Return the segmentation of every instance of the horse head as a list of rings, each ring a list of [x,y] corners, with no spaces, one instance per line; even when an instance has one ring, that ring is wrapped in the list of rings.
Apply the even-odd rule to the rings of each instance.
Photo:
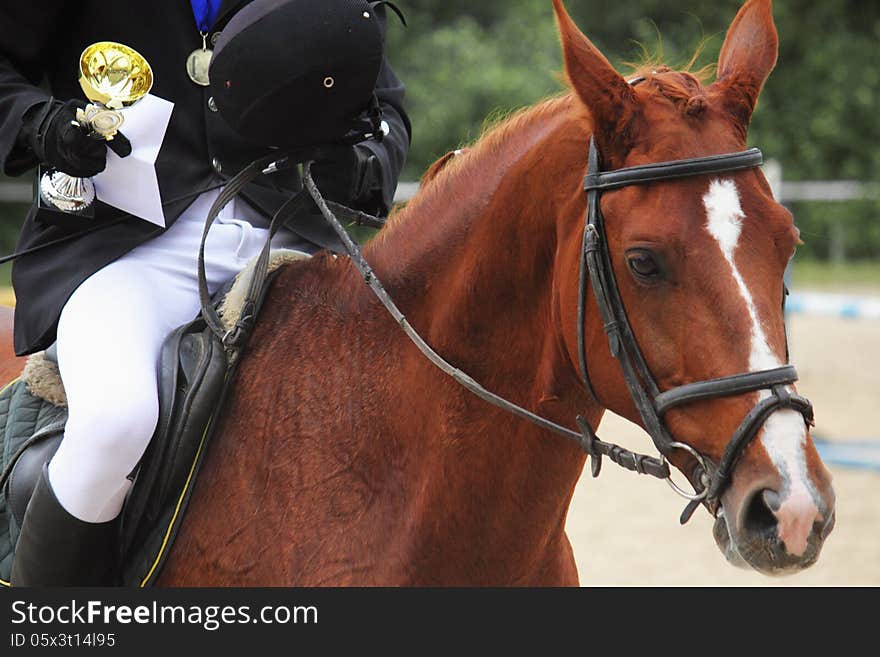
[[[800,240],[790,213],[774,199],[766,179],[757,167],[621,187],[603,192],[599,201],[607,238],[607,249],[623,308],[644,359],[660,391],[732,375],[780,368],[788,362],[783,306],[785,291],[782,275]],[[604,170],[743,151],[757,97],[777,58],[778,42],[769,0],[748,0],[732,22],[720,53],[715,81],[706,85],[700,75],[649,65],[627,81],[577,28],[559,0],[554,0],[568,80],[584,112],[582,135],[595,138]],[[830,475],[819,458],[809,433],[809,414],[785,407],[772,411],[737,460],[730,479],[712,510],[716,515],[715,540],[729,561],[770,574],[792,572],[813,564],[834,522],[834,497]],[[685,474],[693,474],[699,454],[718,465],[733,434],[769,391],[753,390],[679,404],[662,416],[671,437],[694,450],[676,449],[668,459]],[[588,296],[585,325],[588,366],[599,404],[637,423],[644,424],[615,360],[609,352],[594,294]],[[559,220],[574,243],[583,229],[584,193],[560,205]],[[578,245],[567,250],[572,256],[561,297],[569,307],[562,315],[575,318]],[[577,338],[573,320],[562,331],[571,360],[577,363]],[[782,395],[796,394],[793,384],[786,383]],[[585,140],[578,167],[584,167]]]

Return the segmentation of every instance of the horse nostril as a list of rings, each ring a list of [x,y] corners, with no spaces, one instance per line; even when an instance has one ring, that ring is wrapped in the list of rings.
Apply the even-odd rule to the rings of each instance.
[[[780,507],[781,502],[778,493],[767,488],[753,496],[747,507],[743,523],[743,528],[749,535],[769,538],[775,536],[777,528],[777,519],[774,514]]]
[[[764,502],[771,511],[775,513],[781,508],[781,499],[779,494],[775,491],[766,488],[761,495]]]

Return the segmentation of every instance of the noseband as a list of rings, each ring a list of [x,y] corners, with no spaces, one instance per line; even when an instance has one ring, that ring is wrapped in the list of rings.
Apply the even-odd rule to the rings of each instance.
[[[714,515],[739,458],[771,414],[780,408],[791,408],[801,413],[809,426],[813,423],[812,405],[806,398],[789,392],[787,387],[799,378],[793,365],[694,382],[661,393],[640,350],[625,311],[614,274],[600,204],[600,193],[631,185],[638,185],[695,176],[732,172],[759,166],[763,160],[760,150],[754,148],[741,152],[657,163],[602,172],[595,140],[591,138],[584,189],[587,193],[587,209],[579,281],[578,326],[578,358],[584,383],[594,400],[601,406],[591,383],[587,367],[584,330],[588,275],[612,353],[616,358],[644,426],[661,455],[663,465],[675,450],[685,450],[696,462],[687,475],[696,493],[687,493],[667,478],[674,490],[690,500],[681,517],[681,523],[687,522],[699,504],[703,503]],[[752,392],[767,390],[767,395],[749,412],[731,437],[717,466],[687,444],[674,441],[662,418],[666,412],[675,407],[703,400]],[[593,477],[598,476],[603,452],[621,465],[639,471],[638,460],[649,458],[621,450],[600,449],[600,442],[586,420],[578,416],[578,423],[584,437],[584,449],[590,454]]]

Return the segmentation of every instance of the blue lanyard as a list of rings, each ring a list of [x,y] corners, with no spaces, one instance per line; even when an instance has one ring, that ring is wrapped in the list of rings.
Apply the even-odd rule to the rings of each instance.
[[[198,29],[200,33],[207,33],[217,17],[222,0],[190,0]]]

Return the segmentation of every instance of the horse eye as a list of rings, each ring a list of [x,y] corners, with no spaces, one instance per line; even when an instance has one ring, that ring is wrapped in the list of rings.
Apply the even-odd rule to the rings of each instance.
[[[628,254],[628,263],[631,270],[640,278],[654,278],[660,274],[660,268],[655,258],[650,252],[644,251],[635,251]]]

